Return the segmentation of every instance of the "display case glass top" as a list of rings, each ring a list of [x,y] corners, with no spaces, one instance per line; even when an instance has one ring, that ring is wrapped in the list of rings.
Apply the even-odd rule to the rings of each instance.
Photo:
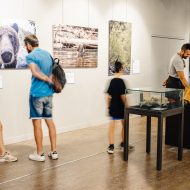
[[[146,87],[142,88],[130,88],[126,90],[129,91],[127,90],[131,91],[135,91],[148,92],[160,93],[173,92],[180,91],[178,92],[183,92],[183,89],[168,88],[161,87],[161,88]]]
[[[147,109],[152,110],[159,111],[176,108],[179,107],[183,107],[183,89],[162,88],[157,89],[151,88],[129,88],[131,89],[127,89],[126,92],[127,97],[129,97],[130,101],[129,105],[138,108]]]

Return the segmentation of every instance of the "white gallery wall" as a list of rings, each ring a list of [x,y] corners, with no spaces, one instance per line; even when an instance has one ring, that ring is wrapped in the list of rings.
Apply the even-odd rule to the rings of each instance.
[[[40,41],[40,47],[52,52],[52,25],[61,24],[95,27],[99,28],[98,64],[98,68],[88,69],[66,69],[66,72],[73,72],[75,76],[75,84],[67,84],[62,94],[54,95],[54,117],[58,132],[70,131],[71,130],[94,126],[108,122],[108,117],[106,116],[105,89],[106,83],[110,78],[108,74],[108,21],[113,20],[132,22],[132,60],[140,60],[140,73],[127,76],[125,76],[130,87],[142,87],[151,85],[151,80],[157,80],[151,76],[151,67],[152,63],[151,50],[151,34],[179,37],[184,38],[185,43],[189,41],[189,26],[190,20],[188,0],[107,0],[13,0],[0,0],[0,19],[9,18],[13,18],[17,19],[22,18],[36,21],[37,35]],[[4,133],[6,143],[12,143],[33,138],[32,126],[31,122],[28,118],[29,112],[28,100],[31,75],[29,70],[0,70],[0,74],[3,78],[3,89],[0,90],[0,119],[4,125]]]

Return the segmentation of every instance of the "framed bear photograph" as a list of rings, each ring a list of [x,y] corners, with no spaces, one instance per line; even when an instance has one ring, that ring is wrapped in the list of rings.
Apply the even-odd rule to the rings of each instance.
[[[0,69],[25,69],[27,68],[26,59],[27,52],[24,46],[24,40],[25,36],[30,34],[34,34],[36,33],[36,29],[35,22],[30,20],[20,19],[19,20],[13,19],[3,19],[5,20],[0,20]]]

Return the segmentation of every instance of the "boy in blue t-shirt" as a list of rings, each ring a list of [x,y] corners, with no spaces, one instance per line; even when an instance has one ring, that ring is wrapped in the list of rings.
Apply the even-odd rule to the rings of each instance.
[[[24,40],[26,48],[29,54],[26,57],[27,64],[30,69],[32,73],[32,79],[31,83],[29,103],[30,103],[30,117],[32,121],[34,129],[34,133],[37,149],[37,151],[29,155],[29,160],[40,161],[45,161],[45,156],[43,152],[43,146],[42,142],[43,136],[41,124],[41,120],[44,119],[46,123],[49,130],[49,134],[51,145],[51,150],[48,156],[54,160],[58,159],[58,155],[56,151],[56,130],[55,125],[52,118],[52,100],[54,91],[53,90],[51,77],[52,71],[52,60],[51,56],[47,51],[43,50],[38,47],[39,43],[37,37],[34,35],[27,35]]]

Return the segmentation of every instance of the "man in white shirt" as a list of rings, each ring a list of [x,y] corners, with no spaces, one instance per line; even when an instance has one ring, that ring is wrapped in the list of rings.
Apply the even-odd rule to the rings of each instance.
[[[176,54],[172,57],[170,61],[169,72],[169,78],[165,81],[163,85],[165,84],[167,88],[176,88],[183,89],[189,87],[190,87],[187,80],[186,79],[184,73],[185,63],[184,59],[188,59],[186,58],[190,57],[190,44],[188,43],[186,44],[185,44],[181,47],[181,51]]]

